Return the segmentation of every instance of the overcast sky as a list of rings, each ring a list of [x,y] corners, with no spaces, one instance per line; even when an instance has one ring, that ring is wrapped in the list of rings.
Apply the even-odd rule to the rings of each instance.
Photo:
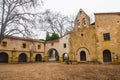
[[[84,10],[89,16],[94,13],[103,12],[120,12],[120,0],[46,0],[44,3],[43,10],[48,9],[49,9],[55,12],[59,12],[65,15],[74,15],[76,16],[80,8]],[[43,34],[42,32],[40,38],[43,38],[43,35],[45,35],[44,31]]]
[[[51,10],[56,12],[60,12],[66,15],[76,15],[81,7],[86,13],[91,14],[89,13],[102,12],[120,12],[120,0],[46,0],[44,3],[44,4],[43,8],[46,9],[51,9]]]

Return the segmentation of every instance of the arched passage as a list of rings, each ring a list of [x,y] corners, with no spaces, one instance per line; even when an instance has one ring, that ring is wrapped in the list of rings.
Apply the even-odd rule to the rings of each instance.
[[[51,61],[59,61],[59,55],[57,50],[55,49],[50,49],[48,52],[48,60]]]
[[[21,62],[27,62],[27,55],[25,53],[21,53],[19,56],[18,61]]]
[[[108,50],[104,50],[103,53],[103,62],[111,62],[112,61],[111,58],[111,52]]]
[[[8,63],[8,54],[4,52],[0,52],[0,63]]]
[[[86,61],[86,55],[85,51],[81,51],[80,54],[80,60],[82,61]]]
[[[63,55],[63,62],[67,60],[68,60],[68,55],[69,54],[65,53]]]
[[[39,54],[38,53],[35,57],[35,61],[38,62],[42,61],[42,56]]]

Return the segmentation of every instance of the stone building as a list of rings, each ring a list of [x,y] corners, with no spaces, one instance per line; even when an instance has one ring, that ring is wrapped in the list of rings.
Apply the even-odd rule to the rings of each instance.
[[[78,62],[85,62],[98,61],[102,63],[109,63],[120,62],[120,29],[120,12],[102,13],[95,13],[95,22],[94,24],[90,24],[90,18],[81,8],[80,11],[78,13],[74,23],[74,30],[70,33],[70,37],[69,41],[70,43],[70,59],[72,60],[76,60]]]
[[[14,63],[23,62],[29,62],[42,61],[44,58],[44,42],[39,40],[31,39],[27,39],[19,37],[11,36],[7,36],[2,42],[0,45],[0,62]]]
[[[50,56],[51,52],[55,51],[55,56],[56,56],[55,60],[60,62],[64,62],[65,58],[68,57],[68,54],[70,50],[69,49],[69,36],[71,35],[68,34],[64,36],[58,39],[59,40],[47,41],[45,43],[45,55],[47,60],[45,61],[50,61],[49,58],[50,60]]]
[[[70,61],[83,62],[91,62],[110,63],[120,63],[120,19],[120,12],[100,13],[95,13],[95,23],[90,24],[90,18],[81,8],[80,11],[78,13],[74,22],[74,30],[72,31],[68,34],[62,37],[57,40],[49,41],[44,41],[32,39],[25,39],[20,37],[8,36],[4,39],[0,45],[0,62],[16,63],[21,62],[29,62],[48,61],[54,61],[63,62],[67,59],[69,58]]]
[[[63,58],[64,60],[64,55],[69,53],[68,43],[69,35],[66,35],[61,38],[57,40],[51,41],[43,41],[35,39],[27,39],[20,37],[12,36],[8,36],[1,42],[0,47],[0,63],[6,62],[7,63],[12,63],[27,62],[36,62],[45,61],[49,61],[50,56],[48,55],[50,55],[54,52],[51,51],[55,51],[55,58],[54,58],[55,60],[53,61],[64,61]]]

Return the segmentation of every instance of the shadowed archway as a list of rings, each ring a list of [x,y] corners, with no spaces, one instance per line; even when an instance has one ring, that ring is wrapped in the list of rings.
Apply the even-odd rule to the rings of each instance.
[[[111,59],[111,52],[108,50],[104,50],[103,53],[103,62],[111,63],[109,62],[113,61]]]
[[[64,53],[63,56],[63,62],[64,62],[69,59],[69,58],[67,53]]]
[[[25,53],[22,53],[19,55],[18,62],[27,62],[27,55]]]
[[[82,61],[86,61],[86,55],[85,51],[81,51],[80,54],[80,60]]]
[[[8,63],[8,54],[4,52],[0,52],[0,63]]]
[[[35,57],[35,61],[37,62],[41,62],[42,60],[42,56],[39,54],[38,53]]]
[[[57,50],[55,49],[50,49],[48,52],[48,60],[51,61],[59,61],[59,55]]]

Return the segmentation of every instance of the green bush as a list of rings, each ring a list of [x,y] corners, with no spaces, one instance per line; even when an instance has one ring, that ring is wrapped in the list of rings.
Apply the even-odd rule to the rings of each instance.
[[[51,37],[49,34],[47,34],[46,39],[46,41],[55,40],[57,40],[59,37],[59,35],[55,33],[52,33]]]

